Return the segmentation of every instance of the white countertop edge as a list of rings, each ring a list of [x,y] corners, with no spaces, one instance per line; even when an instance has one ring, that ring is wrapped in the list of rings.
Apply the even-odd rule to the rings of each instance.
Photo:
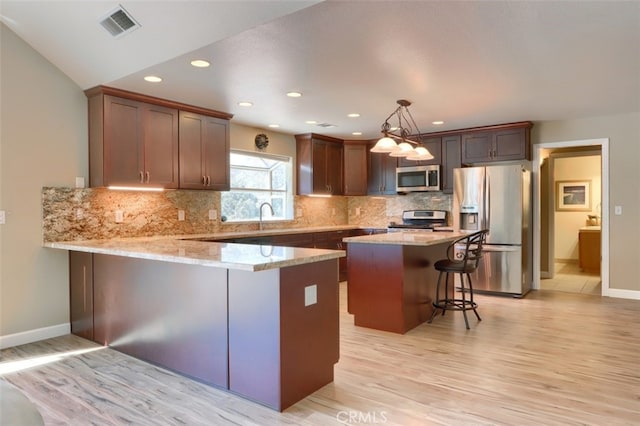
[[[384,234],[378,234],[362,236],[349,237],[343,238],[343,242],[350,243],[373,244],[386,245],[399,245],[426,246],[446,243],[450,243],[461,237],[468,235],[468,233],[458,232],[401,231],[399,232],[391,232]]]

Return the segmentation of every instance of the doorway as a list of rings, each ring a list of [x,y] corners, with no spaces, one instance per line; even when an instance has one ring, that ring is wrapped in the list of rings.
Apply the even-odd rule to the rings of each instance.
[[[533,177],[534,189],[534,230],[533,277],[532,289],[543,289],[541,279],[545,278],[574,280],[574,284],[562,283],[570,288],[577,289],[577,281],[584,279],[582,288],[588,292],[598,291],[600,295],[607,296],[609,291],[609,246],[608,242],[609,228],[608,210],[609,202],[608,139],[596,139],[546,143],[534,145]],[[566,191],[565,196],[572,190],[584,191],[585,187],[590,188],[591,182],[580,181],[567,183],[568,187],[558,186],[552,173],[554,157],[548,155],[555,152],[559,158],[592,154],[597,151],[600,155],[601,187],[600,213],[597,220],[600,225],[601,242],[600,247],[601,257],[600,278],[592,273],[583,273],[576,262],[556,263],[555,242],[560,233],[554,226],[554,214],[556,210],[562,211],[585,210],[577,216],[588,218],[586,205],[563,204],[562,193],[557,191]],[[591,205],[590,210],[596,211],[597,205]],[[594,286],[601,282],[597,291]],[[545,188],[553,188],[547,192]],[[567,256],[561,252],[560,256]],[[548,287],[549,281],[544,285]]]

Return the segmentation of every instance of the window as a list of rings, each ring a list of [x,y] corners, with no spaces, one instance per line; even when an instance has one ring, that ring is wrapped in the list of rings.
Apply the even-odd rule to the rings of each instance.
[[[265,206],[263,210],[263,220],[284,220],[293,218],[292,173],[292,158],[251,152],[231,151],[230,158],[230,191],[221,193],[221,205],[222,215],[228,221],[258,221],[260,214],[260,207],[265,201],[273,206],[274,214]]]

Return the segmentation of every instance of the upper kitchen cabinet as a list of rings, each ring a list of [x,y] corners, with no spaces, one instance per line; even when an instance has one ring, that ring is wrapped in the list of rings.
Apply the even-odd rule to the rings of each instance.
[[[207,115],[227,121],[233,116],[224,113],[103,86],[99,86],[84,92],[88,98],[89,118],[90,187],[105,186],[156,187],[172,189],[179,188],[179,115],[181,111]],[[226,175],[228,181],[228,160],[226,160]],[[219,178],[211,175],[211,183]]]
[[[420,161],[409,160],[404,157],[398,157],[398,167],[409,167],[413,166],[434,165],[438,165],[442,164],[441,143],[441,138],[437,137],[426,137],[422,139],[422,145],[433,155],[433,159],[427,160],[418,160]]]
[[[460,135],[450,135],[442,137],[442,165],[441,184],[442,192],[447,193],[453,193],[453,169],[461,167],[461,139]]]
[[[493,126],[475,129],[469,129],[462,134],[461,149],[462,147],[462,164],[470,164],[488,162],[518,160],[529,160],[531,156],[530,137],[531,122],[521,122],[509,124]]]
[[[369,160],[368,175],[368,195],[394,195],[397,193],[396,188],[396,168],[398,164],[397,157],[393,157],[385,153],[372,153],[369,151],[368,156]],[[371,140],[368,149],[374,146],[377,140]]]
[[[180,146],[179,150],[180,166],[180,188],[187,189],[205,189],[223,191],[229,190],[229,137],[228,120],[194,113],[181,111],[179,115],[179,134]]]
[[[343,191],[343,140],[312,133],[296,135],[297,155],[297,195],[321,194],[326,195],[342,195]]]
[[[367,151],[368,149],[366,141],[344,141],[344,189],[343,194],[349,196],[367,195],[367,189],[368,185],[367,178]]]

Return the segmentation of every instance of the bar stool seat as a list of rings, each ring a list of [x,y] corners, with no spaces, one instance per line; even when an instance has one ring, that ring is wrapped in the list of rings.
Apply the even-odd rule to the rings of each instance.
[[[431,323],[438,310],[442,311],[443,316],[447,310],[463,311],[466,328],[470,329],[466,311],[472,310],[479,321],[482,321],[477,311],[478,304],[473,300],[473,289],[471,275],[477,268],[482,255],[482,247],[485,242],[488,231],[487,229],[469,234],[454,241],[447,247],[447,258],[436,261],[434,267],[439,273],[433,305],[434,309],[428,322]],[[460,274],[460,296],[456,297],[454,288],[452,297],[449,292],[450,279],[449,274]],[[442,280],[444,276],[444,292],[442,292]]]

